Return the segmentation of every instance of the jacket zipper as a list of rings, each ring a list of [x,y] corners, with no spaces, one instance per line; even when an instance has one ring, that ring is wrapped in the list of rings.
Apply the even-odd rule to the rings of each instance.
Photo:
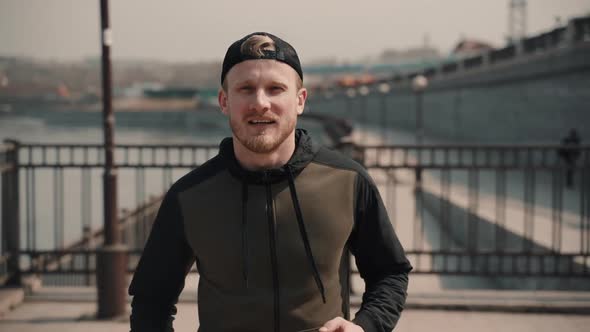
[[[274,313],[274,332],[280,332],[280,311],[279,300],[280,298],[278,280],[278,269],[276,245],[276,222],[274,212],[272,193],[271,186],[268,182],[268,173],[264,174],[266,185],[266,212],[268,220],[269,234],[269,242],[271,257],[271,266],[273,277]]]

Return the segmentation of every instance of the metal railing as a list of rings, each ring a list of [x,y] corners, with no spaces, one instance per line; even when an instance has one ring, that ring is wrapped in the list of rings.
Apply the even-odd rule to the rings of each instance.
[[[360,146],[348,145],[341,148],[365,166],[376,182],[395,229],[417,274],[481,276],[491,277],[510,276],[587,278],[590,274],[590,146],[568,147],[557,145],[506,145]],[[2,255],[0,272],[6,281],[14,273],[43,275],[47,283],[92,284],[95,270],[96,247],[101,243],[102,214],[99,207],[101,194],[102,145],[67,145],[21,144],[12,142],[2,149]],[[129,252],[129,272],[133,271],[164,192],[174,180],[217,154],[217,146],[120,145],[115,152],[120,180],[120,206],[127,208],[120,215],[124,240]],[[16,222],[23,241],[14,251],[14,241],[7,245]],[[14,183],[21,183],[20,193],[14,197]],[[419,171],[421,180],[416,180]]]
[[[15,272],[26,275],[41,275],[45,284],[93,284],[96,267],[96,254],[103,238],[102,184],[101,179],[104,160],[103,146],[96,144],[27,144],[11,143],[4,146],[11,156],[2,171],[3,178],[16,178],[22,187],[19,195],[3,196],[3,225],[14,225],[22,235],[17,237],[12,249],[3,251],[3,255],[13,254],[19,269],[12,268],[7,274]],[[218,145],[118,145],[115,150],[116,167],[119,173],[119,193],[121,210],[119,214],[124,243],[129,251],[129,271],[134,269],[160,203],[161,197],[174,180],[213,157],[217,153]],[[4,215],[19,213],[21,217],[12,219],[12,223]],[[3,181],[2,190],[11,190],[10,181]],[[15,239],[2,230],[2,240]]]
[[[397,232],[415,268],[413,273],[433,274],[497,276],[586,277],[590,276],[590,146],[566,147],[555,145],[500,145],[496,146],[456,145],[439,145],[435,146],[370,146],[357,148],[357,156],[376,180]],[[416,181],[416,172],[422,172],[422,181]]]

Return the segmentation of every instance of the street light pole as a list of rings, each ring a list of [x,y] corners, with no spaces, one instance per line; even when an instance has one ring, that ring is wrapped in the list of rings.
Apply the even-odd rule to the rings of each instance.
[[[362,135],[360,140],[362,145],[367,145],[368,135],[368,97],[370,90],[366,85],[363,85],[358,88],[359,95],[361,96],[361,110],[360,108],[361,115],[359,123],[365,127],[363,131],[362,130]]]
[[[117,226],[115,221],[117,205],[116,188],[117,175],[114,166],[114,136],[113,129],[115,121],[112,106],[112,87],[110,50],[110,46],[112,42],[112,34],[109,26],[108,5],[108,0],[101,0],[101,13],[102,59],[102,79],[103,101],[103,118],[104,140],[105,155],[104,176],[104,186],[105,244],[111,244],[120,242]]]
[[[381,94],[382,94],[381,99],[381,114],[382,136],[382,143],[386,143],[387,139],[387,94],[389,93],[390,89],[390,85],[387,83],[380,83],[378,89]]]
[[[101,30],[102,58],[103,121],[105,160],[103,179],[104,225],[104,244],[97,252],[97,267],[96,272],[97,282],[98,310],[97,314],[98,318],[111,318],[125,313],[126,299],[126,284],[125,277],[127,270],[127,260],[125,248],[121,244],[121,239],[117,216],[117,172],[114,162],[114,124],[115,120],[112,108],[112,89],[110,47],[112,43],[112,36],[109,24],[108,7],[108,0],[100,0]]]
[[[353,106],[353,100],[355,99],[356,95],[356,89],[355,89],[351,87],[347,89],[345,93],[347,98],[346,97],[347,107],[347,113],[346,117],[354,124],[356,120],[354,114],[353,116],[354,111]],[[358,125],[356,125],[354,129],[358,132],[359,128],[358,129]]]
[[[416,145],[421,146],[423,142],[424,130],[423,131],[422,106],[422,98],[423,92],[421,91],[417,91],[416,94],[416,138],[415,136]]]
[[[428,85],[428,80],[425,76],[421,75],[417,75],[412,81],[412,88],[415,94],[416,98],[416,140],[416,144],[418,147],[417,160],[418,158],[418,165],[420,164],[422,150],[421,149],[423,142],[424,135],[423,122],[422,106],[423,96],[424,91]],[[421,183],[421,174],[422,169],[419,166],[416,169],[416,182]]]

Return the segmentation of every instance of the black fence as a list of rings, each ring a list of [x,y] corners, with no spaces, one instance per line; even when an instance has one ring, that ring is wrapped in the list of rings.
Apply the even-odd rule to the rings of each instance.
[[[414,267],[414,274],[478,276],[521,276],[545,278],[587,278],[590,273],[590,146],[471,146],[467,145],[405,146],[357,146],[348,144],[340,147],[368,169],[378,186],[395,229]],[[102,186],[103,148],[99,145],[53,145],[7,142],[0,151],[0,168],[2,172],[2,250],[0,258],[0,281],[7,282],[16,276],[41,275],[45,284],[93,284],[96,248],[102,243]],[[163,194],[173,181],[217,154],[217,146],[120,145],[115,152],[119,177],[120,219],[124,241],[129,253],[129,273],[134,269]]]
[[[561,146],[477,146],[377,146],[360,148],[357,153],[378,184],[395,227],[415,267],[414,273],[424,274],[549,277],[588,277],[590,268],[590,147],[566,148]]]
[[[41,275],[45,284],[93,284],[96,265],[96,250],[103,242],[102,176],[104,165],[104,151],[102,145],[56,144],[21,144],[17,142],[7,142],[4,146],[2,177],[2,226],[2,265],[0,281],[24,275]],[[198,145],[185,146],[149,145],[118,145],[115,151],[116,166],[119,176],[118,191],[120,211],[119,218],[124,243],[129,251],[129,272],[134,269],[150,229],[162,196],[174,180],[213,157],[217,152],[218,146]],[[13,194],[4,196],[4,191]]]

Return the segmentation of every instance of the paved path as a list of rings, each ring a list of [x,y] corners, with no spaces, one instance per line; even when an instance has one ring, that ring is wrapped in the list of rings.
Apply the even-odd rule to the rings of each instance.
[[[586,331],[590,323],[590,292],[546,292],[481,290],[473,291],[442,290],[432,288],[432,281],[421,281],[419,275],[410,284],[407,306],[395,331],[450,331],[454,332],[467,331],[498,331],[565,332]],[[74,331],[92,332],[97,331],[129,331],[128,313],[117,319],[101,321],[94,319],[96,308],[96,289],[92,287],[39,287],[31,294],[26,295],[24,301],[11,310],[0,310],[0,332],[17,331],[21,332]],[[181,295],[175,325],[177,331],[195,331],[198,324],[196,300],[197,275],[189,275],[185,289]],[[547,313],[525,313],[521,311],[524,309],[542,311],[547,308],[569,312],[565,314]],[[21,296],[14,291],[0,290],[0,300]],[[358,297],[352,297],[352,303],[359,303]],[[352,315],[359,309],[353,306]],[[466,309],[464,310],[440,310],[442,309]]]
[[[423,332],[427,331],[448,332],[472,331],[485,332],[499,331],[540,332],[569,332],[586,331],[590,323],[590,315],[538,314],[486,312],[428,310],[407,309],[404,313],[395,331],[410,332]],[[28,301],[0,318],[0,331],[39,332],[55,331],[66,332],[80,331],[87,332],[101,331],[121,332],[130,330],[127,317],[105,321],[99,321],[91,319],[96,309],[94,302],[65,302]],[[196,305],[184,302],[178,305],[178,311],[175,327],[176,331],[195,331],[197,326]]]

